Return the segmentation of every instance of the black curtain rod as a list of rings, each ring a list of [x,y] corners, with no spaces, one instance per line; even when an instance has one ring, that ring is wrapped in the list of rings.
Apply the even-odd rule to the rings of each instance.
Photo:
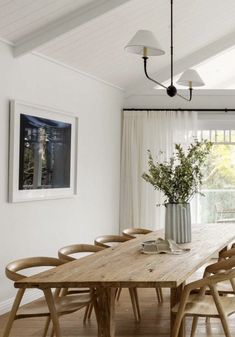
[[[165,108],[159,109],[147,109],[129,108],[125,108],[127,109],[123,109],[123,111],[192,111],[211,112],[235,112],[235,109],[226,109],[228,108],[220,109],[199,109],[193,108],[195,109],[189,109],[185,108],[185,109],[180,108],[174,109],[176,108],[168,109],[163,109]]]

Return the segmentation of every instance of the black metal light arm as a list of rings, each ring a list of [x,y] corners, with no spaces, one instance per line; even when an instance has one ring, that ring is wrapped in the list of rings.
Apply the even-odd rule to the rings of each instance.
[[[147,56],[143,56],[144,64],[144,72],[146,77],[151,81],[165,89],[166,89],[168,95],[172,97],[176,95],[187,101],[191,101],[192,99],[192,88],[189,88],[189,98],[185,97],[177,92],[177,91],[176,87],[172,84],[168,87],[162,84],[149,76],[147,69],[147,62],[148,58]]]
[[[147,56],[143,56],[144,64],[144,71],[147,78],[151,81],[167,90],[167,87],[159,82],[155,80],[148,75],[147,68],[147,62],[148,58]]]
[[[178,96],[187,101],[191,101],[192,99],[192,94],[193,88],[189,88],[189,98],[185,97],[177,92],[177,96]]]

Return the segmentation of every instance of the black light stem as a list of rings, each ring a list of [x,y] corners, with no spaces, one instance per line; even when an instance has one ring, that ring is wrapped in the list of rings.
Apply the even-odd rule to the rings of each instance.
[[[173,61],[174,63],[173,56],[173,0],[171,0],[171,48],[170,46],[171,50],[171,85],[173,85]]]
[[[167,87],[156,80],[150,77],[147,70],[147,63],[148,57],[146,56],[141,57],[143,58],[144,62],[144,71],[145,75],[149,80],[158,85],[167,90]],[[176,95],[187,101],[191,101],[192,97],[192,90],[194,89],[190,88],[189,91],[190,89],[190,96],[191,97],[187,98],[177,92],[177,94]]]
[[[174,86],[173,81],[174,68],[173,66],[174,60],[173,49],[173,0],[170,0],[171,4],[171,47],[170,45],[171,53],[171,85],[172,86],[168,87],[162,84],[149,76],[147,70],[147,62],[148,58],[145,53],[143,57],[144,63],[144,68],[145,76],[151,81],[158,85],[167,90],[167,94],[172,97],[176,95],[187,101],[191,101],[192,99],[192,90],[193,90],[190,86],[189,91],[189,98],[187,98],[177,92],[177,90]],[[173,88],[175,91],[172,96],[168,91],[169,89],[173,89],[169,87],[174,87]]]

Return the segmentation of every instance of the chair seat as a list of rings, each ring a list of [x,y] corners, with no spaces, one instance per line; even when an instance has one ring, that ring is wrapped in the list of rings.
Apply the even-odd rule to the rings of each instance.
[[[57,298],[56,298],[55,302],[56,312],[62,314],[67,313],[71,313],[79,309],[88,304],[92,302],[92,296],[89,294],[80,294],[79,296],[77,295],[69,295]],[[17,318],[29,317],[30,315],[31,317],[38,316],[36,317],[43,316],[47,316],[49,315],[49,311],[48,306],[44,298],[40,299],[25,306],[20,308],[19,309],[17,313]]]
[[[206,295],[202,297],[198,295],[190,295],[185,308],[184,312],[187,317],[187,315],[194,316],[192,315],[201,316],[216,317],[220,317],[214,301],[213,297],[209,295]],[[235,312],[235,297],[221,296],[220,298],[225,314],[228,316],[234,312]],[[173,307],[172,312],[176,314],[179,308],[179,304],[178,304]]]
[[[222,281],[224,282],[220,282],[217,286],[217,288],[218,292],[223,293],[234,294],[234,292],[230,281]]]

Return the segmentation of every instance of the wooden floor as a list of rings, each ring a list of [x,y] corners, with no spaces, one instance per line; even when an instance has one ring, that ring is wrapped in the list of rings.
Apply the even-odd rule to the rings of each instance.
[[[120,299],[116,306],[116,336],[119,337],[169,337],[170,332],[169,323],[169,290],[164,290],[164,303],[158,305],[155,290],[153,289],[138,289],[141,311],[142,320],[139,324],[134,321],[129,295],[125,288],[123,290]],[[91,320],[85,325],[83,325],[83,311],[80,311],[71,315],[67,315],[61,318],[62,333],[63,337],[97,337],[97,326],[93,313]],[[42,335],[42,330],[45,320],[44,318],[32,318],[15,321],[14,323],[10,337],[38,337]],[[224,335],[219,319],[211,319],[210,325],[205,323],[205,319],[201,318],[199,324],[196,336],[205,337],[223,337]],[[232,336],[235,336],[235,314],[229,319]],[[2,336],[4,326],[6,321],[7,315],[0,316],[0,336]],[[187,322],[187,337],[190,336],[190,331],[191,321],[188,317]]]

